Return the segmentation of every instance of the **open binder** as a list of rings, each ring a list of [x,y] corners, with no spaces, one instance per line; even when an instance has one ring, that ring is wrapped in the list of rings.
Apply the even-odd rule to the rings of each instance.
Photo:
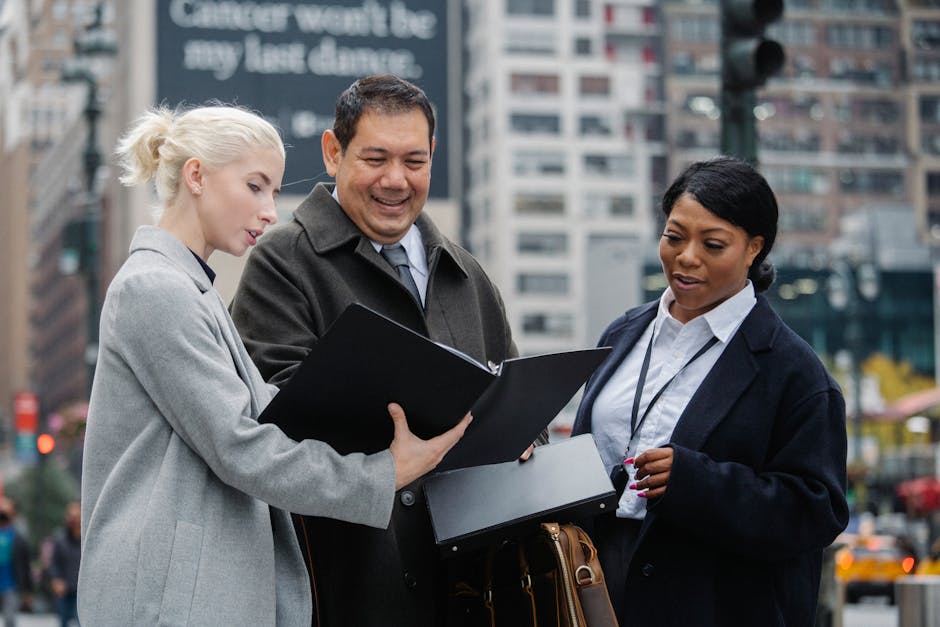
[[[439,470],[516,460],[566,404],[610,351],[605,347],[506,360],[494,371],[453,349],[441,345],[359,304],[353,304],[333,323],[260,416],[259,422],[276,424],[293,440],[314,439],[326,442],[342,454],[354,452],[375,453],[388,447],[393,437],[393,424],[386,407],[390,401],[402,405],[412,432],[425,440],[451,428],[472,408],[474,419],[462,439],[442,460]]]

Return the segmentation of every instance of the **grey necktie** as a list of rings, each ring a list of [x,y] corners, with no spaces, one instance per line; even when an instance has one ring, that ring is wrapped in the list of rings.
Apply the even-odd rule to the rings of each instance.
[[[400,279],[418,304],[422,305],[420,294],[411,272],[407,254],[405,250],[401,244],[383,246],[380,253],[386,261],[396,269]]]

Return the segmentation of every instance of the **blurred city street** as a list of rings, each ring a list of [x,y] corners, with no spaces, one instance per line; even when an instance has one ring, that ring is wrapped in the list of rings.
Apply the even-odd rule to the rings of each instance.
[[[843,627],[898,627],[898,611],[896,606],[872,603],[861,603],[845,606],[843,614]]]
[[[53,614],[28,614],[20,613],[17,617],[17,627],[58,627],[59,623],[57,616]]]

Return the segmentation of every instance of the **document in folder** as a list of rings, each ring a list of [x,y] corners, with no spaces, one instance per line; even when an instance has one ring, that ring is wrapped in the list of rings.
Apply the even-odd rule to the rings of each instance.
[[[411,431],[424,439],[444,433],[472,409],[474,419],[463,438],[447,455],[438,468],[445,469],[508,461],[518,457],[567,403],[611,349],[592,349],[512,359],[492,370],[456,350],[441,345],[361,305],[351,304],[314,346],[300,366],[258,418],[261,423],[275,423],[293,440],[314,439],[326,442],[341,453],[361,452],[372,453],[388,448],[393,436],[393,425],[386,406],[393,401],[403,406]]]

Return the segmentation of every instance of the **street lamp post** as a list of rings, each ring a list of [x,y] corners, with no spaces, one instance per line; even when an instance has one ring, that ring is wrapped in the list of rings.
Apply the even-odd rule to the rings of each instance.
[[[827,286],[827,294],[830,304],[834,310],[845,313],[848,319],[845,329],[845,339],[851,355],[851,372],[853,387],[853,456],[855,465],[860,467],[863,462],[863,452],[862,423],[863,419],[862,398],[862,373],[861,364],[864,348],[864,332],[860,318],[866,305],[877,298],[880,288],[878,273],[875,264],[869,260],[852,263],[846,258],[839,258],[834,262]]]
[[[113,33],[103,27],[103,2],[96,6],[94,19],[75,40],[76,58],[70,63],[63,64],[62,81],[84,83],[87,88],[87,98],[83,113],[87,126],[87,137],[83,155],[83,170],[85,181],[84,215],[67,223],[64,235],[66,249],[77,251],[78,269],[84,273],[87,303],[87,338],[84,358],[87,366],[89,391],[93,380],[97,357],[99,312],[99,264],[101,216],[101,195],[97,185],[97,175],[103,159],[98,144],[97,135],[98,121],[102,113],[102,107],[99,99],[98,78],[92,70],[89,63],[93,57],[116,56],[117,49]]]

